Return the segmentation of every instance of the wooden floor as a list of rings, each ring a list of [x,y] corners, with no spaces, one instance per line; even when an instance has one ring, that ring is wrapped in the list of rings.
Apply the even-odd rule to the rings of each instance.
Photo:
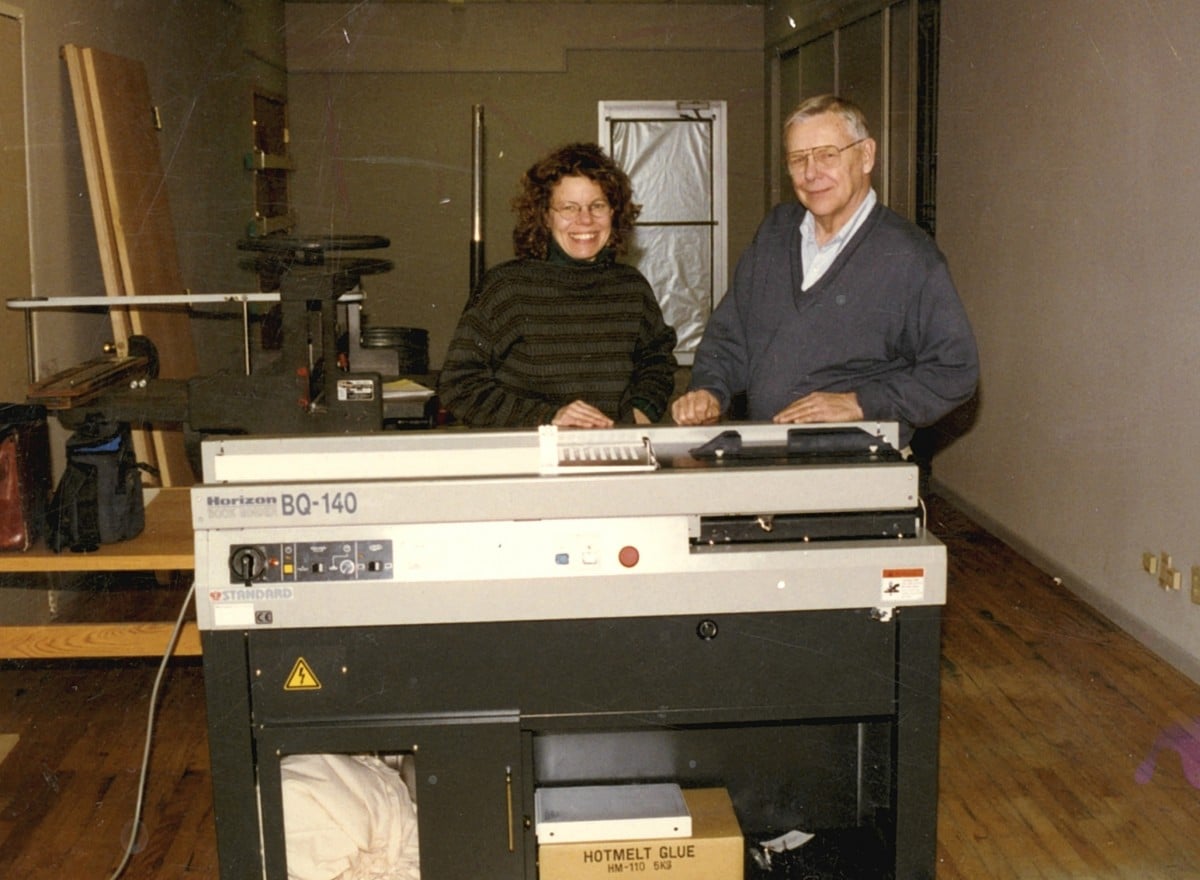
[[[943,503],[931,502],[931,527],[950,547],[950,593],[944,626],[941,790],[938,855],[940,880],[967,878],[1087,878],[1091,880],[1193,880],[1200,877],[1200,790],[1188,783],[1179,751],[1163,750],[1147,783],[1139,782],[1139,769],[1164,731],[1200,735],[1200,689],[1062,590],[1048,577]],[[0,766],[0,877],[42,880],[107,877],[119,861],[132,819],[149,692],[157,666],[152,662],[86,664],[0,665],[0,733],[17,733],[21,738]],[[143,825],[137,837],[138,853],[123,876],[129,880],[217,877],[201,673],[196,660],[173,663],[164,684]],[[1182,749],[1200,762],[1200,741],[1184,736]],[[1200,785],[1200,764],[1192,774]]]
[[[1200,688],[1055,584],[1054,580],[945,505],[932,505],[931,528],[949,546],[950,593],[944,621],[938,880],[965,878],[1086,878],[1092,880],[1179,880],[1200,878],[1200,790],[1187,783],[1178,751],[1162,752],[1150,781],[1140,785],[1136,775],[1160,736],[1178,726],[1186,730],[1193,760],[1200,761]]]

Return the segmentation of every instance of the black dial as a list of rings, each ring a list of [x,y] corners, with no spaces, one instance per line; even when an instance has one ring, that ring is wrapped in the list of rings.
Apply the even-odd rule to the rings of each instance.
[[[253,546],[238,546],[231,549],[229,565],[233,577],[248,586],[254,581],[262,579],[266,571],[267,565],[267,555],[261,547]]]

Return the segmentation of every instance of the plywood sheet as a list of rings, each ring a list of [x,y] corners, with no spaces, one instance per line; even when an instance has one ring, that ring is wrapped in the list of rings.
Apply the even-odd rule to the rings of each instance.
[[[31,295],[28,207],[26,176],[26,139],[24,117],[21,22],[0,11],[0,265],[4,269],[5,297],[23,297]],[[0,366],[0,401],[21,401],[24,387],[30,379],[25,326],[29,318],[9,309],[0,309],[0,349],[7,354]]]
[[[184,293],[158,140],[159,135],[145,67],[141,62],[88,48],[67,45],[62,49],[71,81],[107,295],[112,296]],[[162,378],[185,379],[196,375],[197,361],[187,312],[181,309],[153,308],[129,310],[112,308],[113,328],[119,346],[124,346],[130,334],[146,335],[157,347]],[[193,480],[180,431],[155,429],[151,435],[153,458],[164,485],[189,485]],[[138,454],[150,459],[151,449],[143,449]]]

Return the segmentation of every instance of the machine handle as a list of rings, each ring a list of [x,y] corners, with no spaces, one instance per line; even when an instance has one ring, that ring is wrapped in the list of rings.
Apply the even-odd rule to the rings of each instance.
[[[508,838],[508,852],[511,853],[515,852],[515,843],[513,803],[512,782],[512,777],[511,766],[506,766],[505,771],[506,804],[507,816]]]

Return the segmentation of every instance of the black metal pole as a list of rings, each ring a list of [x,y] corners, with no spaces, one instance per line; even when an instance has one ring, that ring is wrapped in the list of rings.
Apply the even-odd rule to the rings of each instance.
[[[484,253],[483,218],[483,160],[484,114],[483,106],[476,103],[473,107],[472,170],[472,234],[470,246],[470,292],[475,291],[485,270]]]

